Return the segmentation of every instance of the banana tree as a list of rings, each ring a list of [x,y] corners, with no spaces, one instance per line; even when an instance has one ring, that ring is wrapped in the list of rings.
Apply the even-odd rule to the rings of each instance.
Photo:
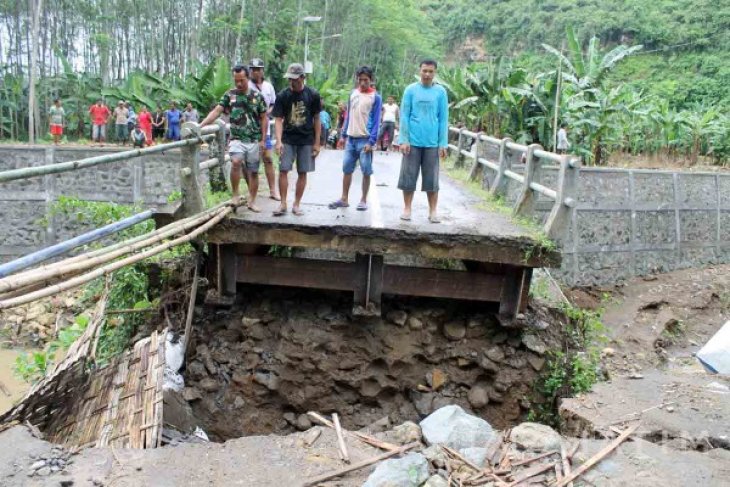
[[[585,90],[601,86],[608,72],[612,69],[623,59],[642,49],[643,45],[629,46],[620,45],[605,54],[600,53],[599,40],[595,35],[589,42],[587,49],[584,53],[572,26],[568,26],[566,30],[568,50],[566,54],[552,46],[545,44],[541,44],[544,49],[558,58],[564,67],[563,78],[580,90]]]

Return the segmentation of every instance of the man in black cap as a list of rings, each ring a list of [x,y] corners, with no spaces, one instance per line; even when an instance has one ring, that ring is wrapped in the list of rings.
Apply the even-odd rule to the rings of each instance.
[[[262,59],[258,58],[253,58],[250,62],[249,67],[251,78],[250,89],[259,92],[263,97],[267,104],[267,124],[276,99],[276,93],[272,84],[264,79],[264,63]],[[277,195],[275,180],[275,174],[271,149],[273,148],[272,135],[269,130],[265,145],[265,150],[262,157],[264,164],[265,173],[270,192],[269,197],[274,200],[279,201],[280,199]]]
[[[301,201],[307,180],[307,173],[315,170],[315,159],[320,150],[320,135],[321,127],[319,117],[321,106],[321,98],[317,91],[305,85],[305,76],[304,67],[297,62],[289,66],[284,76],[289,82],[289,87],[281,91],[277,96],[272,114],[275,118],[276,142],[276,150],[280,157],[279,187],[281,200],[280,208],[274,212],[274,216],[281,216],[287,213],[288,174],[296,160],[298,176],[292,213],[302,216]]]

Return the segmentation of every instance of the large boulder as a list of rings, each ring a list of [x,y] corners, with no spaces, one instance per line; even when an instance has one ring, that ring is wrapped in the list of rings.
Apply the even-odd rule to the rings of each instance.
[[[511,441],[524,449],[540,451],[560,450],[561,446],[562,438],[557,432],[550,427],[542,424],[525,422],[512,429],[510,436]]]
[[[417,487],[422,485],[429,477],[429,473],[428,462],[424,456],[419,453],[410,453],[401,458],[388,460],[381,462],[370,476],[362,487]]]
[[[439,409],[424,419],[420,424],[423,436],[428,445],[442,444],[458,450],[474,447],[483,447],[495,434],[493,428],[484,420],[466,413],[459,405],[449,405]]]

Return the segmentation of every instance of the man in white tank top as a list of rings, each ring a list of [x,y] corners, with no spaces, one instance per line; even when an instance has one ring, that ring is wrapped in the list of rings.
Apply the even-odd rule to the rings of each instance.
[[[395,128],[399,118],[399,107],[392,96],[389,96],[386,103],[383,105],[382,116],[382,121],[380,139],[380,146],[382,151],[387,151],[393,143]]]

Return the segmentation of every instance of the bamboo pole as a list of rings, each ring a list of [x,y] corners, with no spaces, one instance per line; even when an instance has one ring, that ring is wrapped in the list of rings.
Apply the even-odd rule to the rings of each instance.
[[[0,276],[1,278],[49,259],[69,252],[75,248],[100,239],[135,225],[152,217],[154,211],[148,210],[90,231],[78,236],[45,248],[14,260],[0,266]]]
[[[116,244],[72,257],[60,261],[35,268],[18,274],[14,277],[24,276],[30,273],[41,273],[60,266],[76,262],[101,255],[152,237],[168,231],[174,225],[181,225],[190,221],[204,214],[210,215],[229,203],[226,201],[214,206],[198,215],[194,215],[174,222],[147,234],[141,235]],[[0,279],[0,283],[4,281]]]
[[[145,155],[161,152],[172,149],[197,144],[204,140],[215,138],[214,134],[209,134],[198,137],[145,148],[126,151],[122,152],[61,163],[22,168],[0,172],[0,182],[5,182],[49,174],[53,174],[91,167],[98,165],[126,160]]]
[[[0,309],[4,309],[13,307],[43,298],[83,285],[97,278],[160,253],[175,246],[188,242],[209,229],[218,223],[234,209],[231,207],[226,207],[204,224],[185,236],[177,238],[168,242],[149,249],[145,251],[96,269],[93,271],[71,279],[59,284],[53,285],[38,291],[19,297],[0,301]]]
[[[78,257],[71,263],[66,263],[62,261],[52,268],[44,270],[36,270],[0,279],[0,293],[4,293],[40,282],[48,282],[50,279],[74,272],[82,271],[96,265],[106,263],[116,258],[156,243],[175,234],[193,228],[220,211],[220,209],[216,212],[206,212],[194,217],[180,225],[173,224],[163,227],[164,231],[133,243],[127,243],[110,252],[105,252],[97,256],[89,256],[84,258],[86,254]]]

